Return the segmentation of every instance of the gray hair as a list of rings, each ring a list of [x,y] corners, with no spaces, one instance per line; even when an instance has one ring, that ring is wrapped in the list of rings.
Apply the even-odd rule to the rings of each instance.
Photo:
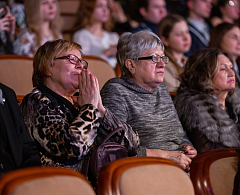
[[[116,55],[118,64],[121,70],[121,72],[122,76],[126,76],[130,77],[132,76],[129,70],[125,67],[125,62],[127,59],[131,59],[137,61],[137,57],[138,58],[147,51],[150,50],[154,50],[160,47],[164,52],[164,46],[162,42],[158,36],[152,32],[151,32],[147,30],[144,30],[134,33],[127,32],[122,34],[118,42],[117,49],[117,53]]]

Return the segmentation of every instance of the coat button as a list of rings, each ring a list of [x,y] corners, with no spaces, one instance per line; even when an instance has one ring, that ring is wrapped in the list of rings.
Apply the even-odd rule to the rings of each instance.
[[[3,169],[3,164],[0,164],[0,168]]]

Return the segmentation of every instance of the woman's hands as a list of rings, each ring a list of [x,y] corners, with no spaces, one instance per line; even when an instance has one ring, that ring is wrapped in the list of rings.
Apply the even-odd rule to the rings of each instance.
[[[116,20],[115,21],[119,22],[120,23],[125,23],[127,20],[127,18],[122,8],[122,7],[119,2],[113,0],[109,0],[109,5],[111,12],[112,17]]]
[[[115,45],[111,45],[108,49],[104,50],[103,54],[107,57],[116,57],[117,50],[117,46]]]
[[[103,118],[105,111],[106,111],[102,104],[102,102],[100,94],[98,81],[96,77],[87,69],[83,69],[79,76],[79,97],[77,98],[77,102],[76,102],[79,107],[81,107],[86,104],[91,104],[97,108],[100,112]]]
[[[157,149],[147,149],[147,156],[160,157],[169,159],[174,161],[180,165],[184,170],[189,171],[190,169],[190,165],[192,160],[186,155],[185,155],[183,151],[168,151]]]
[[[187,156],[192,159],[193,158],[197,155],[197,151],[193,146],[189,145],[184,145],[182,148],[182,149],[186,156]]]
[[[15,33],[15,17],[13,16],[12,15],[8,6],[4,6],[6,7],[0,9],[0,13],[4,11],[4,9],[6,8],[7,11],[7,14],[1,19],[0,20],[0,32],[3,31],[5,31],[9,33],[11,40]]]

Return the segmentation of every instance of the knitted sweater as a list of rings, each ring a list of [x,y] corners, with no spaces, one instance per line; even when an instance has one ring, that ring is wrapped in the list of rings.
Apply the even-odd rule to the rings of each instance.
[[[114,78],[109,80],[104,86],[101,91],[102,100],[104,105],[124,122],[132,126],[133,130],[137,132],[140,138],[140,146],[150,149],[156,149],[169,150],[173,151],[178,149],[180,144],[185,143],[191,143],[185,135],[181,124],[171,98],[167,89],[164,83],[161,83],[158,88],[155,89],[154,92],[150,92],[143,88],[139,86],[130,79],[126,77],[122,77],[120,78]]]

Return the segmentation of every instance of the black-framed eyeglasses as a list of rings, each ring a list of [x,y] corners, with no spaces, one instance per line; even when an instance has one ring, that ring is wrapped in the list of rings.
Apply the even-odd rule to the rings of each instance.
[[[162,61],[166,64],[170,63],[169,62],[169,58],[166,56],[162,56],[155,54],[155,55],[144,57],[137,58],[136,60],[145,60],[150,59],[154,62],[157,63],[161,61],[162,58]]]
[[[78,65],[82,64],[84,69],[87,69],[88,67],[88,62],[86,60],[80,59],[76,56],[72,54],[69,54],[69,55],[56,58],[56,57],[53,59],[66,59],[71,63],[77,66],[80,66]]]

